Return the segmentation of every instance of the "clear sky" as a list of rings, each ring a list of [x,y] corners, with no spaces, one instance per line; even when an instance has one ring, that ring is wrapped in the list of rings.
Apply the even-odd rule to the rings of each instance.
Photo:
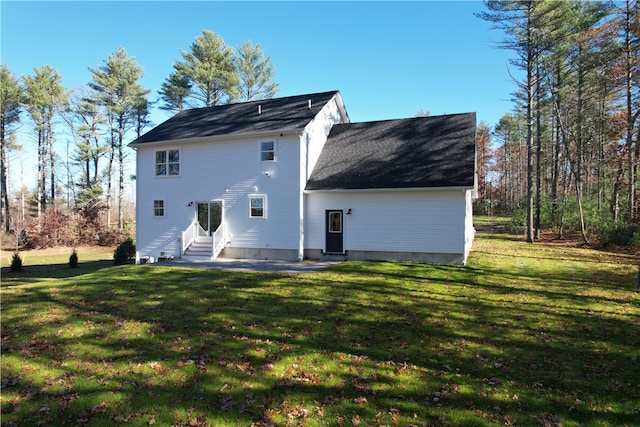
[[[503,35],[473,14],[485,10],[481,1],[343,2],[172,2],[168,1],[116,2],[75,1],[71,2],[2,1],[0,5],[1,21],[1,61],[17,75],[32,75],[35,67],[51,65],[63,76],[63,85],[69,89],[88,83],[92,77],[87,67],[98,67],[121,45],[144,70],[143,86],[151,90],[150,98],[156,101],[161,84],[171,72],[173,64],[204,29],[216,32],[229,46],[238,47],[247,39],[261,45],[276,67],[275,80],[280,83],[279,97],[339,89],[352,122],[414,117],[421,109],[434,114],[476,111],[478,120],[493,126],[505,112],[512,111],[511,94],[516,88],[511,76],[519,73],[507,63],[514,53],[496,48]],[[156,125],[170,117],[167,113],[156,108],[151,117]],[[26,124],[30,121],[25,114],[22,122]]]

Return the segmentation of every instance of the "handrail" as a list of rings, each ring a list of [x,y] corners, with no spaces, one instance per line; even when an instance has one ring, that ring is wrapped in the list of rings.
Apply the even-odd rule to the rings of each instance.
[[[186,249],[194,242],[196,234],[196,228],[197,222],[195,219],[188,227],[188,228],[181,233],[181,256],[185,254]]]
[[[212,259],[215,260],[220,253],[224,247],[225,242],[224,233],[224,225],[225,224],[221,223],[213,234],[212,237]]]

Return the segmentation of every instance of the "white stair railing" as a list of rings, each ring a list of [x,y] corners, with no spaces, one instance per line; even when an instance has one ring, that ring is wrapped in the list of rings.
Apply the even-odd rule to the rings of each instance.
[[[222,222],[213,234],[212,239],[212,259],[215,260],[220,253],[224,248],[225,243],[224,230],[224,225]]]
[[[194,242],[197,234],[197,221],[194,220],[189,226],[188,228],[181,233],[181,256],[183,256],[188,247]]]

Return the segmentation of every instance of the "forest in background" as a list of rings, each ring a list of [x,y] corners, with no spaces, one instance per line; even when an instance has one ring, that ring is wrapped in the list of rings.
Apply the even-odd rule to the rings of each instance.
[[[149,115],[154,103],[164,110],[176,113],[184,109],[271,98],[277,94],[279,84],[273,81],[275,68],[260,46],[248,41],[236,48],[227,45],[221,37],[212,31],[204,30],[174,64],[173,69],[163,83],[156,102],[150,99],[150,90],[141,86],[142,68],[122,47],[113,52],[99,67],[89,67],[93,79],[83,87],[69,90],[61,85],[62,76],[51,66],[35,67],[33,76],[16,77],[4,63],[0,69],[1,146],[0,151],[1,218],[3,231],[17,247],[41,248],[49,246],[87,244],[114,245],[133,233],[125,227],[125,212],[133,222],[134,210],[124,198],[126,183],[135,180],[135,175],[125,176],[126,145],[150,128]],[[37,141],[37,166],[36,189],[21,188],[13,194],[8,191],[10,180],[17,177],[8,173],[8,156],[26,143],[19,140],[18,124],[28,122]],[[61,127],[73,136],[74,144],[63,157],[54,151],[54,141]]]
[[[523,228],[528,242],[539,240],[541,230],[553,230],[559,239],[569,232],[577,232],[586,243],[640,245],[640,183],[639,179],[640,137],[640,24],[638,0],[607,2],[485,0],[485,10],[477,18],[491,22],[504,38],[497,48],[513,50],[515,58],[509,65],[523,71],[524,79],[514,80],[513,109],[494,124],[479,122],[477,136],[478,160],[478,198],[475,202],[475,213],[512,216],[515,228]],[[141,86],[142,67],[120,47],[97,67],[89,67],[93,78],[86,86],[69,90],[61,85],[62,77],[50,66],[35,67],[33,75],[16,77],[4,63],[0,69],[0,104],[1,122],[0,177],[2,230],[20,246],[37,247],[84,244],[115,244],[130,233],[125,226],[134,209],[124,199],[125,185],[136,177],[125,175],[126,145],[149,128],[149,111],[157,103],[160,108],[176,113],[182,109],[275,97],[279,85],[273,81],[275,67],[259,46],[247,41],[242,47],[231,48],[215,33],[205,30],[180,56],[158,92],[156,101],[151,100],[149,90]],[[24,144],[16,130],[19,124],[30,126],[37,142],[37,188],[23,188],[11,193],[16,177],[8,172],[8,157]],[[73,135],[74,145],[65,157],[53,149],[60,125]]]
[[[476,212],[513,215],[515,225],[524,227],[527,240],[532,242],[540,238],[541,229],[553,229],[561,239],[567,231],[577,231],[586,244],[593,238],[600,243],[640,244],[638,223],[640,208],[638,173],[640,118],[640,21],[637,0],[611,2],[543,1],[485,1],[486,10],[478,17],[492,23],[504,36],[499,48],[512,50],[517,55],[511,64],[524,72],[522,81],[514,81],[513,110],[504,115],[492,129],[484,122],[478,127],[479,198],[476,203]]]

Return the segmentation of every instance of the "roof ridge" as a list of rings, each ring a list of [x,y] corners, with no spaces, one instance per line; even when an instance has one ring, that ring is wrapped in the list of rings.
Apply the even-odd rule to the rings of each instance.
[[[191,108],[187,109],[183,109],[180,113],[191,111],[203,110],[210,109],[233,106],[238,106],[261,103],[261,102],[280,101],[284,101],[296,98],[301,98],[314,97],[324,95],[339,93],[339,90],[331,90],[333,91],[328,91],[312,93],[308,94],[296,95],[292,95],[274,98],[267,98],[256,100],[247,101],[239,102],[234,102],[223,104],[219,104],[211,106],[204,106]]]
[[[475,115],[477,112],[463,112],[459,113],[450,113],[437,115],[423,116],[409,117],[390,119],[386,119],[370,120],[355,122],[342,123],[334,125],[335,126],[351,125],[364,124],[370,124],[390,122],[407,120],[432,119],[441,119],[449,117],[457,116],[470,115]]]

